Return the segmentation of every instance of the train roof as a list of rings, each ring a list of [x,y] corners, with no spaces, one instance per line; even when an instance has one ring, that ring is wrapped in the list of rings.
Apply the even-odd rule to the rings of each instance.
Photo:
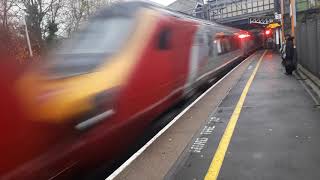
[[[200,23],[204,25],[210,26],[225,32],[235,33],[240,31],[242,30],[222,25],[215,22],[213,22],[197,18],[174,10],[163,6],[158,4],[147,1],[128,1],[124,0],[126,1],[121,1],[114,4],[112,6],[105,9],[99,12],[95,17],[100,17],[121,16],[134,16],[134,15],[138,9],[143,8],[149,8],[157,10],[175,17],[184,19]]]

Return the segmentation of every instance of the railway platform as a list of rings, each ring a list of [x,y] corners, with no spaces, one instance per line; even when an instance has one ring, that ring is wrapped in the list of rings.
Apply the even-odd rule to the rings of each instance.
[[[271,51],[261,50],[250,56],[201,96],[120,167],[106,179],[128,180],[135,179],[143,180],[160,179],[198,180],[203,179],[240,180],[291,179],[320,179],[320,172],[318,168],[320,164],[319,150],[320,146],[320,110],[316,107],[315,103],[301,82],[298,76],[285,76],[281,63],[281,58]]]

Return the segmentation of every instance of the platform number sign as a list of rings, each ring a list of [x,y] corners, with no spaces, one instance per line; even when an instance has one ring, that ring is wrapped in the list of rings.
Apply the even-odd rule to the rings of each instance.
[[[249,18],[249,23],[252,24],[261,24],[266,25],[271,23],[274,22],[274,18],[264,17],[253,17]]]

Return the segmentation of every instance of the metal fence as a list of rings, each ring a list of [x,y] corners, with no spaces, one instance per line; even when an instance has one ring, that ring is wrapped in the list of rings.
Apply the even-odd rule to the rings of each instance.
[[[274,10],[274,0],[210,0],[212,1],[208,1],[210,12],[211,19],[215,20],[220,19],[230,18],[232,17],[239,16],[252,13],[270,10]]]
[[[296,39],[297,57],[298,63],[308,70],[316,76],[320,78],[320,17],[317,16],[310,19],[307,19],[303,22],[301,22],[297,24],[296,33]]]

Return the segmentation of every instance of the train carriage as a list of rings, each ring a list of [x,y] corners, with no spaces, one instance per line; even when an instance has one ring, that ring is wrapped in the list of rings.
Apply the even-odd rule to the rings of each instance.
[[[78,167],[84,167],[91,163],[114,158],[118,152],[124,151],[154,118],[185,97],[196,91],[198,87],[216,77],[220,72],[236,62],[253,50],[254,40],[249,32],[197,19],[151,4],[143,2],[123,2],[103,10],[90,19],[86,27],[77,33],[46,61],[43,65],[26,72],[17,83],[17,91],[21,100],[21,105],[33,122],[46,124],[50,126],[61,127],[56,133],[60,138],[52,142],[54,148],[48,148],[45,153],[39,152],[39,156],[20,166],[13,169],[7,177],[38,178],[40,173],[42,178],[48,178],[63,174],[63,170]]]

